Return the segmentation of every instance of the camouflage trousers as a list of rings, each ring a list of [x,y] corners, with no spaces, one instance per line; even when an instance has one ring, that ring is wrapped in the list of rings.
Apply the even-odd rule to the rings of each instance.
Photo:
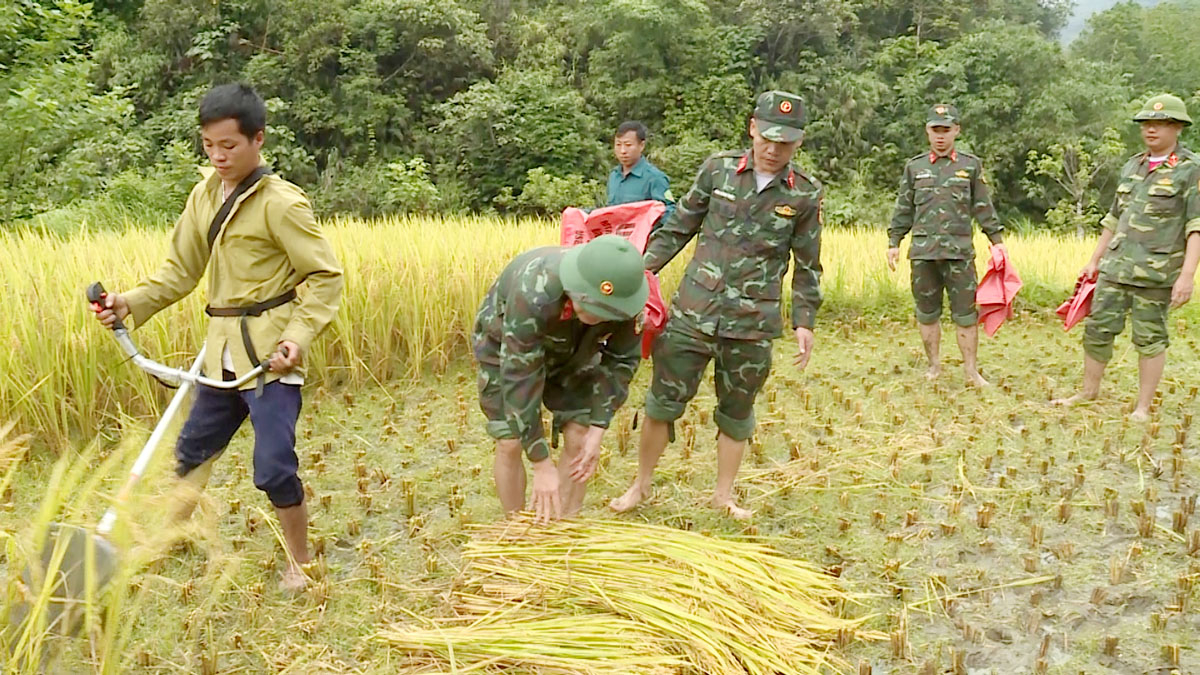
[[[1083,342],[1085,353],[1095,360],[1106,363],[1112,358],[1114,340],[1124,329],[1127,315],[1131,317],[1132,331],[1132,342],[1140,356],[1146,358],[1155,356],[1165,351],[1169,344],[1169,340],[1166,320],[1170,303],[1171,288],[1145,288],[1111,282],[1101,277],[1094,292],[1090,313],[1086,320]]]
[[[959,326],[970,327],[979,323],[975,297],[977,286],[976,270],[973,260],[933,260],[913,259],[911,263],[912,291],[915,303],[915,314],[918,322],[927,325],[937,323],[941,317],[943,304],[943,292],[949,297],[952,321]]]
[[[542,403],[552,414],[552,433],[559,431],[569,422],[575,422],[585,426],[590,426],[592,405],[591,397],[598,374],[594,367],[588,367],[570,372],[552,372],[545,378],[542,394]],[[481,408],[487,419],[486,432],[494,439],[517,439],[519,434],[509,426],[508,415],[518,402],[506,401],[501,388],[502,376],[499,357],[500,345],[491,341],[476,344],[476,354],[478,362],[477,384]]]
[[[687,404],[696,394],[709,360],[714,360],[714,381],[718,402],[714,417],[720,431],[734,440],[741,441],[751,437],[755,427],[754,402],[769,374],[772,356],[772,341],[731,339],[706,335],[685,319],[674,317],[669,320],[663,333],[656,338],[653,348],[653,375],[646,401],[646,414],[653,419],[672,422],[681,417]]]

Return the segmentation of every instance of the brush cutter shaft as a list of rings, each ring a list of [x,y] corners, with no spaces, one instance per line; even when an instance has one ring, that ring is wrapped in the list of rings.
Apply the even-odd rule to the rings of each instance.
[[[192,385],[192,381],[185,379],[177,390],[134,463],[125,482],[113,503],[106,512],[97,527],[97,534],[104,536],[110,533],[116,521],[118,508],[125,502],[144,473],[157,448],[166,432],[170,422],[181,406]],[[206,347],[202,346],[187,374],[197,376],[203,363]]]

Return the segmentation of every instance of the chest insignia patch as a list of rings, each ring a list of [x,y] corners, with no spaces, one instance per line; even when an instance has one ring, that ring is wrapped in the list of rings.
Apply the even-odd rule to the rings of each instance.
[[[968,178],[971,176],[967,170],[959,170],[955,172],[955,176],[959,178]]]
[[[915,177],[916,180],[926,179],[929,178],[933,178],[933,174],[927,171],[919,172]]]
[[[736,199],[734,195],[730,193],[720,189],[714,189],[712,195],[726,200],[733,201]]]
[[[785,218],[789,218],[796,215],[796,211],[790,205],[784,204],[775,207],[774,211],[778,215]]]

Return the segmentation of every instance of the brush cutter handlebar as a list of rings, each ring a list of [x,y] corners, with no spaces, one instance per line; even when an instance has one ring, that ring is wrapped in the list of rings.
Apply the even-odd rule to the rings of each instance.
[[[263,374],[264,365],[257,366],[239,378],[232,380],[217,380],[203,376],[197,369],[185,370],[167,366],[152,360],[141,353],[123,323],[118,318],[112,326],[114,337],[122,349],[133,363],[147,373],[166,384],[177,386],[185,382],[220,389],[238,389]],[[103,301],[108,295],[100,282],[95,282],[88,287],[86,294],[88,300],[98,311],[104,307]]]

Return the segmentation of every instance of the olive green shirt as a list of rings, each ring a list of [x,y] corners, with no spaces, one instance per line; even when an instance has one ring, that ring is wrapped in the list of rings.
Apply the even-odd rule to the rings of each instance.
[[[1184,261],[1187,235],[1200,231],[1200,157],[1184,148],[1180,147],[1151,172],[1147,153],[1138,154],[1129,160],[1122,169],[1112,207],[1101,223],[1103,228],[1115,233],[1100,263],[1100,274],[1112,282],[1147,288],[1169,288],[1177,281]]]
[[[895,211],[889,230],[889,247],[896,248],[910,231],[912,235],[909,258],[919,260],[973,260],[972,219],[976,221],[992,243],[1001,243],[1003,228],[995,211],[980,159],[969,153],[953,150],[948,155],[940,156],[930,150],[907,161],[900,184]]]
[[[261,361],[270,355],[281,341],[295,342],[306,355],[312,342],[337,313],[344,276],[330,244],[323,238],[306,196],[300,188],[275,175],[268,175],[240,196],[215,241],[210,255],[207,240],[209,226],[223,202],[222,182],[214,170],[205,167],[202,180],[194,187],[174,228],[166,261],[158,270],[124,295],[135,326],[140,326],[159,311],[190,294],[209,267],[207,302],[214,307],[243,307],[275,298],[300,285],[296,300],[247,319],[250,335]],[[240,317],[211,317],[207,332],[204,371],[212,377],[221,372],[221,355],[228,345],[238,376],[253,368],[241,338]],[[279,375],[269,374],[267,382],[279,379]],[[253,380],[244,387],[254,388]]]

